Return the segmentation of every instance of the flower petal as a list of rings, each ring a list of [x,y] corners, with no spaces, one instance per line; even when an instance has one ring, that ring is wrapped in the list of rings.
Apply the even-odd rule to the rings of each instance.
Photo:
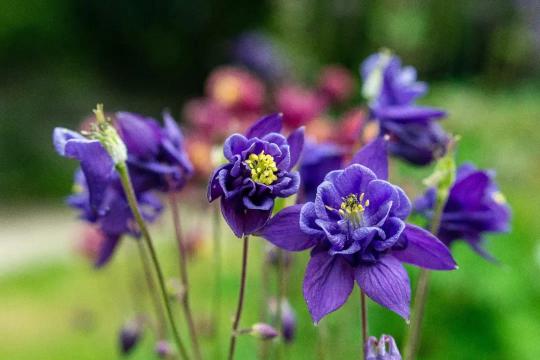
[[[391,121],[408,123],[415,122],[424,122],[446,116],[446,112],[440,109],[435,108],[411,105],[406,105],[404,106],[393,106],[377,107],[373,109],[372,108],[374,117],[381,119],[391,119]]]
[[[392,255],[401,261],[429,269],[436,270],[455,270],[457,267],[456,263],[447,247],[433,235],[427,231],[415,225],[407,224],[402,235],[407,239],[407,245],[405,249],[392,252]]]
[[[223,146],[223,152],[226,159],[230,161],[234,161],[234,156],[239,154],[248,147],[248,140],[243,135],[237,134],[233,134],[226,139]]]
[[[295,166],[301,156],[304,144],[304,127],[300,127],[293,132],[288,136],[287,141],[290,147],[290,155],[291,157],[290,162],[289,169]]]
[[[106,235],[102,243],[95,261],[93,265],[97,268],[100,268],[107,264],[111,259],[116,249],[120,239],[120,235]]]
[[[159,149],[161,137],[159,124],[153,119],[144,117],[137,114],[126,112],[117,112],[115,115],[120,134],[127,148],[130,155],[134,155],[143,158],[149,158],[156,155]]]
[[[53,132],[53,142],[55,149],[60,156],[66,156],[65,151],[65,146],[68,141],[73,139],[84,140],[85,138],[80,134],[74,131],[64,128],[56,127]]]
[[[408,274],[402,265],[397,259],[390,255],[386,255],[373,265],[361,265],[355,269],[355,277],[358,284],[368,297],[383,306],[395,312],[408,321],[410,313],[410,286]]]
[[[348,298],[354,286],[354,274],[349,264],[340,256],[331,256],[325,251],[312,255],[307,267],[304,279],[303,288],[304,297],[313,320],[316,324],[327,314],[336,310],[342,306]]]
[[[351,194],[354,194],[358,195],[363,192],[366,192],[368,185],[374,180],[376,180],[376,175],[368,168],[362,165],[356,164],[352,164],[346,168],[337,176],[335,178],[333,182],[336,189],[341,197],[345,197]],[[334,172],[330,172],[326,179],[328,180]]]
[[[360,149],[354,156],[351,162],[353,164],[359,164],[365,166],[374,172],[378,179],[387,180],[388,178],[388,164],[387,141],[384,137],[379,137],[374,140]]]
[[[256,210],[246,209],[244,206],[241,198],[236,197],[231,199],[221,199],[221,208],[222,214],[228,224],[236,236],[240,238],[245,235],[250,235],[259,229],[267,222],[271,215],[273,209],[267,210]]]
[[[283,113],[276,113],[264,117],[255,123],[248,129],[245,136],[249,139],[256,137],[261,138],[269,133],[274,132],[280,132],[282,127],[282,123]]]
[[[285,208],[279,212],[269,220],[263,228],[257,231],[256,235],[261,236],[276,246],[289,251],[301,251],[314,246],[317,244],[317,237],[304,233],[300,228],[300,213],[303,205],[299,204]]]

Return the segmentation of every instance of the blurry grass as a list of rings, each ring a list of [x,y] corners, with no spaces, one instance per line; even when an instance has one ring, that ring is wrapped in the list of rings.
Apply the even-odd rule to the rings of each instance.
[[[514,209],[512,234],[490,237],[487,247],[501,261],[501,265],[494,265],[481,259],[464,244],[459,244],[453,249],[461,269],[455,272],[434,274],[424,329],[421,359],[514,359],[535,360],[540,358],[540,289],[538,252],[540,245],[540,223],[536,220],[540,210],[540,137],[536,124],[540,117],[540,90],[528,88],[487,93],[473,87],[451,84],[435,87],[428,101],[449,111],[450,117],[443,122],[446,128],[462,136],[458,156],[460,161],[470,160],[481,166],[495,169],[503,191]],[[123,320],[134,313],[137,305],[147,302],[142,291],[132,293],[126,275],[138,267],[133,245],[126,241],[114,262],[104,270],[95,273],[84,261],[75,257],[68,262],[53,264],[0,277],[0,358],[19,360],[32,359],[115,359],[119,357],[117,349],[117,331]],[[357,359],[360,351],[359,306],[357,289],[343,309],[327,317],[318,328],[312,325],[301,295],[301,282],[308,254],[297,254],[289,285],[291,302],[298,315],[298,339],[286,349],[286,359],[316,359],[321,347],[327,351],[326,359]],[[230,320],[236,300],[239,270],[240,242],[228,236],[224,241],[224,270],[221,275],[223,294],[221,329],[221,350],[213,348],[215,343],[207,335],[202,342],[206,358],[224,358]],[[210,314],[213,280],[210,240],[190,264],[194,307],[204,332]],[[246,327],[259,320],[263,241],[254,238],[252,242],[245,314],[242,323]],[[401,346],[406,326],[400,318],[374,304],[370,304],[370,333],[377,336],[383,333],[394,334]],[[403,184],[413,194],[422,190],[420,181],[429,171],[399,166],[392,171],[395,181]],[[160,246],[160,255],[166,262],[166,273],[176,274],[173,238],[165,231]],[[238,359],[254,359],[258,341],[248,337],[239,339]],[[145,340],[133,355],[133,359],[151,359],[153,344],[152,333],[146,332]],[[185,225],[207,231],[207,224],[195,223],[190,216]],[[417,270],[410,267],[410,274],[414,280]]]

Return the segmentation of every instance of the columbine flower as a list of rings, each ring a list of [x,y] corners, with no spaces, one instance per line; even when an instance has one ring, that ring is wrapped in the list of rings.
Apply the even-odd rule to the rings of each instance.
[[[416,70],[411,66],[402,67],[399,57],[383,51],[367,58],[361,66],[361,74],[364,80],[363,94],[370,102],[371,116],[380,122],[380,136],[390,135],[389,151],[394,155],[402,158],[414,164],[424,165],[443,155],[448,138],[440,126],[434,120],[440,119],[446,115],[444,111],[435,108],[419,106],[413,102],[427,92],[427,85],[422,82],[418,82],[416,78]]]
[[[401,360],[402,358],[398,348],[392,336],[386,335],[381,335],[380,340],[377,340],[377,338],[372,336],[369,338],[364,346],[364,356],[365,360]]]
[[[324,179],[327,173],[341,168],[344,160],[345,150],[340,146],[330,143],[317,144],[309,141],[305,145],[304,151],[300,165],[301,187],[301,202],[310,201],[314,201],[317,191],[317,187]]]
[[[184,137],[176,122],[168,112],[163,112],[164,128],[160,127],[159,123],[152,118],[128,112],[118,112],[115,117],[122,138],[126,145],[128,152],[128,164],[133,178],[134,186],[137,191],[153,189],[164,191],[179,191],[193,174],[193,168],[184,147]]]
[[[451,270],[457,267],[447,247],[428,232],[416,226],[404,222],[411,210],[410,202],[403,190],[387,181],[388,173],[385,140],[379,138],[366,146],[354,156],[352,164],[343,170],[332,171],[326,177],[324,182],[319,185],[315,201],[286,208],[278,213],[257,233],[277,246],[290,251],[297,251],[313,248],[305,275],[303,288],[304,296],[313,319],[316,323],[327,314],[340,308],[350,295],[355,281],[368,297],[405,318],[409,319],[410,288],[409,279],[401,261],[434,270]]]
[[[282,114],[275,114],[263,118],[257,122],[247,131],[246,135],[234,134],[225,141],[224,148],[224,155],[228,162],[215,170],[209,182],[207,195],[210,202],[220,197],[222,214],[236,236],[240,237],[251,234],[265,224],[271,215],[275,197],[289,197],[298,191],[300,180],[298,173],[290,171],[297,162],[303,148],[303,128],[299,128],[286,138],[279,133],[282,126]]]
[[[273,339],[279,335],[279,334],[276,329],[271,326],[271,325],[264,323],[256,323],[249,329],[249,333],[253,336],[254,336],[262,340],[269,340]]]
[[[476,252],[489,259],[493,259],[482,246],[484,234],[492,232],[505,232],[509,230],[510,224],[510,208],[494,180],[494,173],[490,171],[478,170],[473,164],[463,164],[458,169],[455,183],[451,187],[448,199],[444,208],[438,235],[445,244],[449,245],[458,240],[465,240]],[[415,210],[424,214],[428,219],[432,218],[436,199],[435,189],[429,189],[423,196],[415,201]]]
[[[305,124],[309,121],[312,120],[321,113],[325,106],[323,99],[314,92],[296,85],[285,85],[276,91],[275,99],[277,108],[284,114],[284,121],[287,127],[294,128]]]
[[[330,103],[339,103],[348,100],[352,95],[354,91],[354,80],[352,75],[346,68],[336,65],[328,66],[321,70],[321,74],[319,78],[318,85],[319,90],[327,101]]]
[[[120,331],[118,340],[119,340],[120,351],[124,355],[131,353],[138,344],[142,336],[143,332],[143,320],[141,317],[137,317],[126,322],[122,327]]]

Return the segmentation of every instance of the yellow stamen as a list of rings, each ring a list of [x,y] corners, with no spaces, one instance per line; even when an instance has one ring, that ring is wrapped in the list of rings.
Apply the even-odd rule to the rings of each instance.
[[[266,185],[270,185],[276,181],[277,179],[276,173],[278,172],[277,166],[272,156],[267,154],[263,150],[258,154],[250,154],[248,158],[245,162],[251,170],[251,178],[256,182],[261,183]]]

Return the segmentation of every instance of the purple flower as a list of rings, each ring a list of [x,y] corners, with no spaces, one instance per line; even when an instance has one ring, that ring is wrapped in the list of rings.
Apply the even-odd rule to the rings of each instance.
[[[386,52],[380,52],[367,58],[361,66],[361,74],[364,80],[363,94],[370,100],[371,117],[379,120],[381,137],[388,134],[390,138],[389,152],[416,165],[425,165],[444,154],[448,138],[441,127],[435,121],[445,116],[445,112],[440,109],[416,105],[415,100],[427,93],[427,84],[417,81],[416,69],[409,66],[402,67],[400,59]]]
[[[168,112],[163,112],[164,127],[160,126],[158,122],[152,118],[128,112],[118,112],[115,117],[120,134],[128,150],[128,164],[134,185],[137,191],[153,189],[164,191],[180,191],[193,173],[193,168],[184,147],[184,137],[176,122]]]
[[[330,172],[319,186],[315,201],[289,207],[277,213],[257,234],[279,247],[291,251],[299,251],[312,248],[311,256],[305,275],[303,289],[308,308],[314,321],[318,322],[327,314],[338,309],[345,303],[353,288],[355,281],[368,297],[405,318],[409,319],[410,291],[409,278],[401,262],[435,270],[451,270],[457,267],[447,247],[427,231],[405,222],[411,210],[411,204],[402,189],[388,182],[388,165],[385,140],[379,138],[366,146],[354,156],[353,163],[344,169]]]
[[[296,330],[297,326],[296,317],[294,310],[287,299],[283,299],[281,305],[282,306],[281,310],[281,314],[282,332],[285,343],[290,343],[293,341],[296,334]]]
[[[255,323],[250,329],[250,334],[262,340],[269,340],[273,339],[279,335],[279,334],[275,328],[268,324],[264,323]]]
[[[167,359],[174,355],[174,351],[173,348],[169,342],[165,340],[160,340],[156,343],[155,348],[155,352],[160,359]]]
[[[240,237],[253,233],[265,224],[271,215],[276,197],[289,197],[298,191],[300,180],[299,173],[290,171],[297,162],[302,150],[304,138],[303,128],[299,128],[286,138],[278,132],[282,129],[282,114],[274,114],[261,119],[248,129],[246,135],[234,134],[225,141],[224,148],[224,155],[228,162],[215,170],[209,182],[207,195],[210,202],[221,197],[221,210],[224,217],[236,236]]]
[[[124,355],[130,354],[138,344],[141,339],[143,332],[143,320],[140,318],[136,318],[130,320],[123,325],[120,331],[118,339],[121,353]]]
[[[345,150],[340,146],[330,143],[317,144],[309,141],[305,145],[303,155],[300,162],[300,168],[302,201],[299,202],[312,201],[315,199],[318,185],[323,181],[327,173],[341,168],[344,160]]]
[[[509,232],[511,211],[509,206],[494,180],[495,175],[493,171],[478,170],[474,165],[466,163],[460,166],[457,171],[456,180],[450,190],[448,199],[443,211],[438,236],[447,246],[458,240],[465,240],[476,252],[489,259],[493,259],[482,246],[484,233]],[[433,215],[433,210],[435,206],[436,196],[435,189],[429,189],[424,195],[415,201],[415,210],[423,214],[430,220]]]
[[[386,335],[381,335],[380,340],[372,336],[369,338],[364,346],[364,356],[365,360],[402,360],[399,350],[392,336]]]

